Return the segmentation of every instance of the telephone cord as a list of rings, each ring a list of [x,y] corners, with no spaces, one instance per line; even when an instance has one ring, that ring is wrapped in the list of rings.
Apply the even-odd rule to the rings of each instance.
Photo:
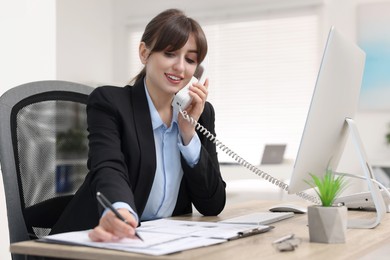
[[[257,175],[275,185],[279,187],[283,190],[288,191],[288,184],[273,177],[269,174],[259,169],[255,166],[248,162],[221,142],[209,131],[194,119],[184,110],[184,111],[180,109],[179,111],[185,120],[195,127],[195,129],[204,135],[211,141],[220,149],[231,157],[237,162]],[[305,200],[311,202],[315,204],[321,204],[317,197],[311,195],[304,192],[299,192],[295,194]]]

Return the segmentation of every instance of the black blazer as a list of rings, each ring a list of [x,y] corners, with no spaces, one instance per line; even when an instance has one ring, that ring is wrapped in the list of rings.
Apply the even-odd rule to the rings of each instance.
[[[156,156],[152,124],[143,81],[142,79],[133,86],[118,87],[106,86],[97,88],[90,94],[87,106],[87,115],[89,138],[88,174],[84,182],[68,205],[58,221],[52,229],[51,234],[63,232],[88,229],[96,226],[103,210],[96,200],[96,192],[101,191],[111,202],[122,201],[127,203],[141,216],[150,193],[156,169]],[[202,145],[199,163],[192,169],[181,156],[181,163],[184,172],[176,204],[173,215],[192,213],[192,203],[202,215],[217,215],[224,209],[226,197],[225,184],[220,173],[215,144],[197,131]],[[198,122],[215,135],[214,116],[214,110],[211,104],[207,102]]]

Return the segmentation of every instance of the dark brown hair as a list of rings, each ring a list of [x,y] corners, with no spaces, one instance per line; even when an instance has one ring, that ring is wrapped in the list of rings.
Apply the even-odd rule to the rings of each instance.
[[[169,9],[162,12],[155,17],[148,23],[140,41],[145,43],[146,47],[151,50],[150,55],[154,52],[167,51],[175,51],[183,47],[188,40],[191,33],[194,37],[196,42],[197,50],[198,64],[203,61],[207,53],[207,41],[204,33],[198,22],[193,19],[186,16],[181,10],[175,9]],[[141,71],[132,81],[137,81],[143,79],[146,74],[146,70],[144,67]]]

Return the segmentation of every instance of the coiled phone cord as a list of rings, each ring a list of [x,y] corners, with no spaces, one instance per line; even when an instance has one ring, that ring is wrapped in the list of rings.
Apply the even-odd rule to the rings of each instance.
[[[187,111],[179,109],[179,111],[185,120],[191,124],[211,141],[220,149],[231,157],[241,165],[245,167],[256,174],[262,178],[279,187],[283,190],[288,191],[288,184],[273,177],[267,173],[259,169],[241,157],[225,145],[220,141],[209,131],[189,115],[188,115]],[[315,204],[321,204],[318,198],[304,192],[299,192],[295,194],[305,200],[311,202]]]

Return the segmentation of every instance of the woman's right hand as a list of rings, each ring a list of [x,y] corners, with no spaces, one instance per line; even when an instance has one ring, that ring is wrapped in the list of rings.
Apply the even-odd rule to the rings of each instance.
[[[89,237],[92,241],[99,242],[103,242],[116,241],[126,237],[131,238],[135,238],[135,229],[138,225],[137,221],[131,213],[126,209],[118,209],[119,213],[126,219],[127,223],[126,223],[118,218],[116,216],[112,211],[108,211],[100,220],[98,225],[93,230],[88,233]]]

